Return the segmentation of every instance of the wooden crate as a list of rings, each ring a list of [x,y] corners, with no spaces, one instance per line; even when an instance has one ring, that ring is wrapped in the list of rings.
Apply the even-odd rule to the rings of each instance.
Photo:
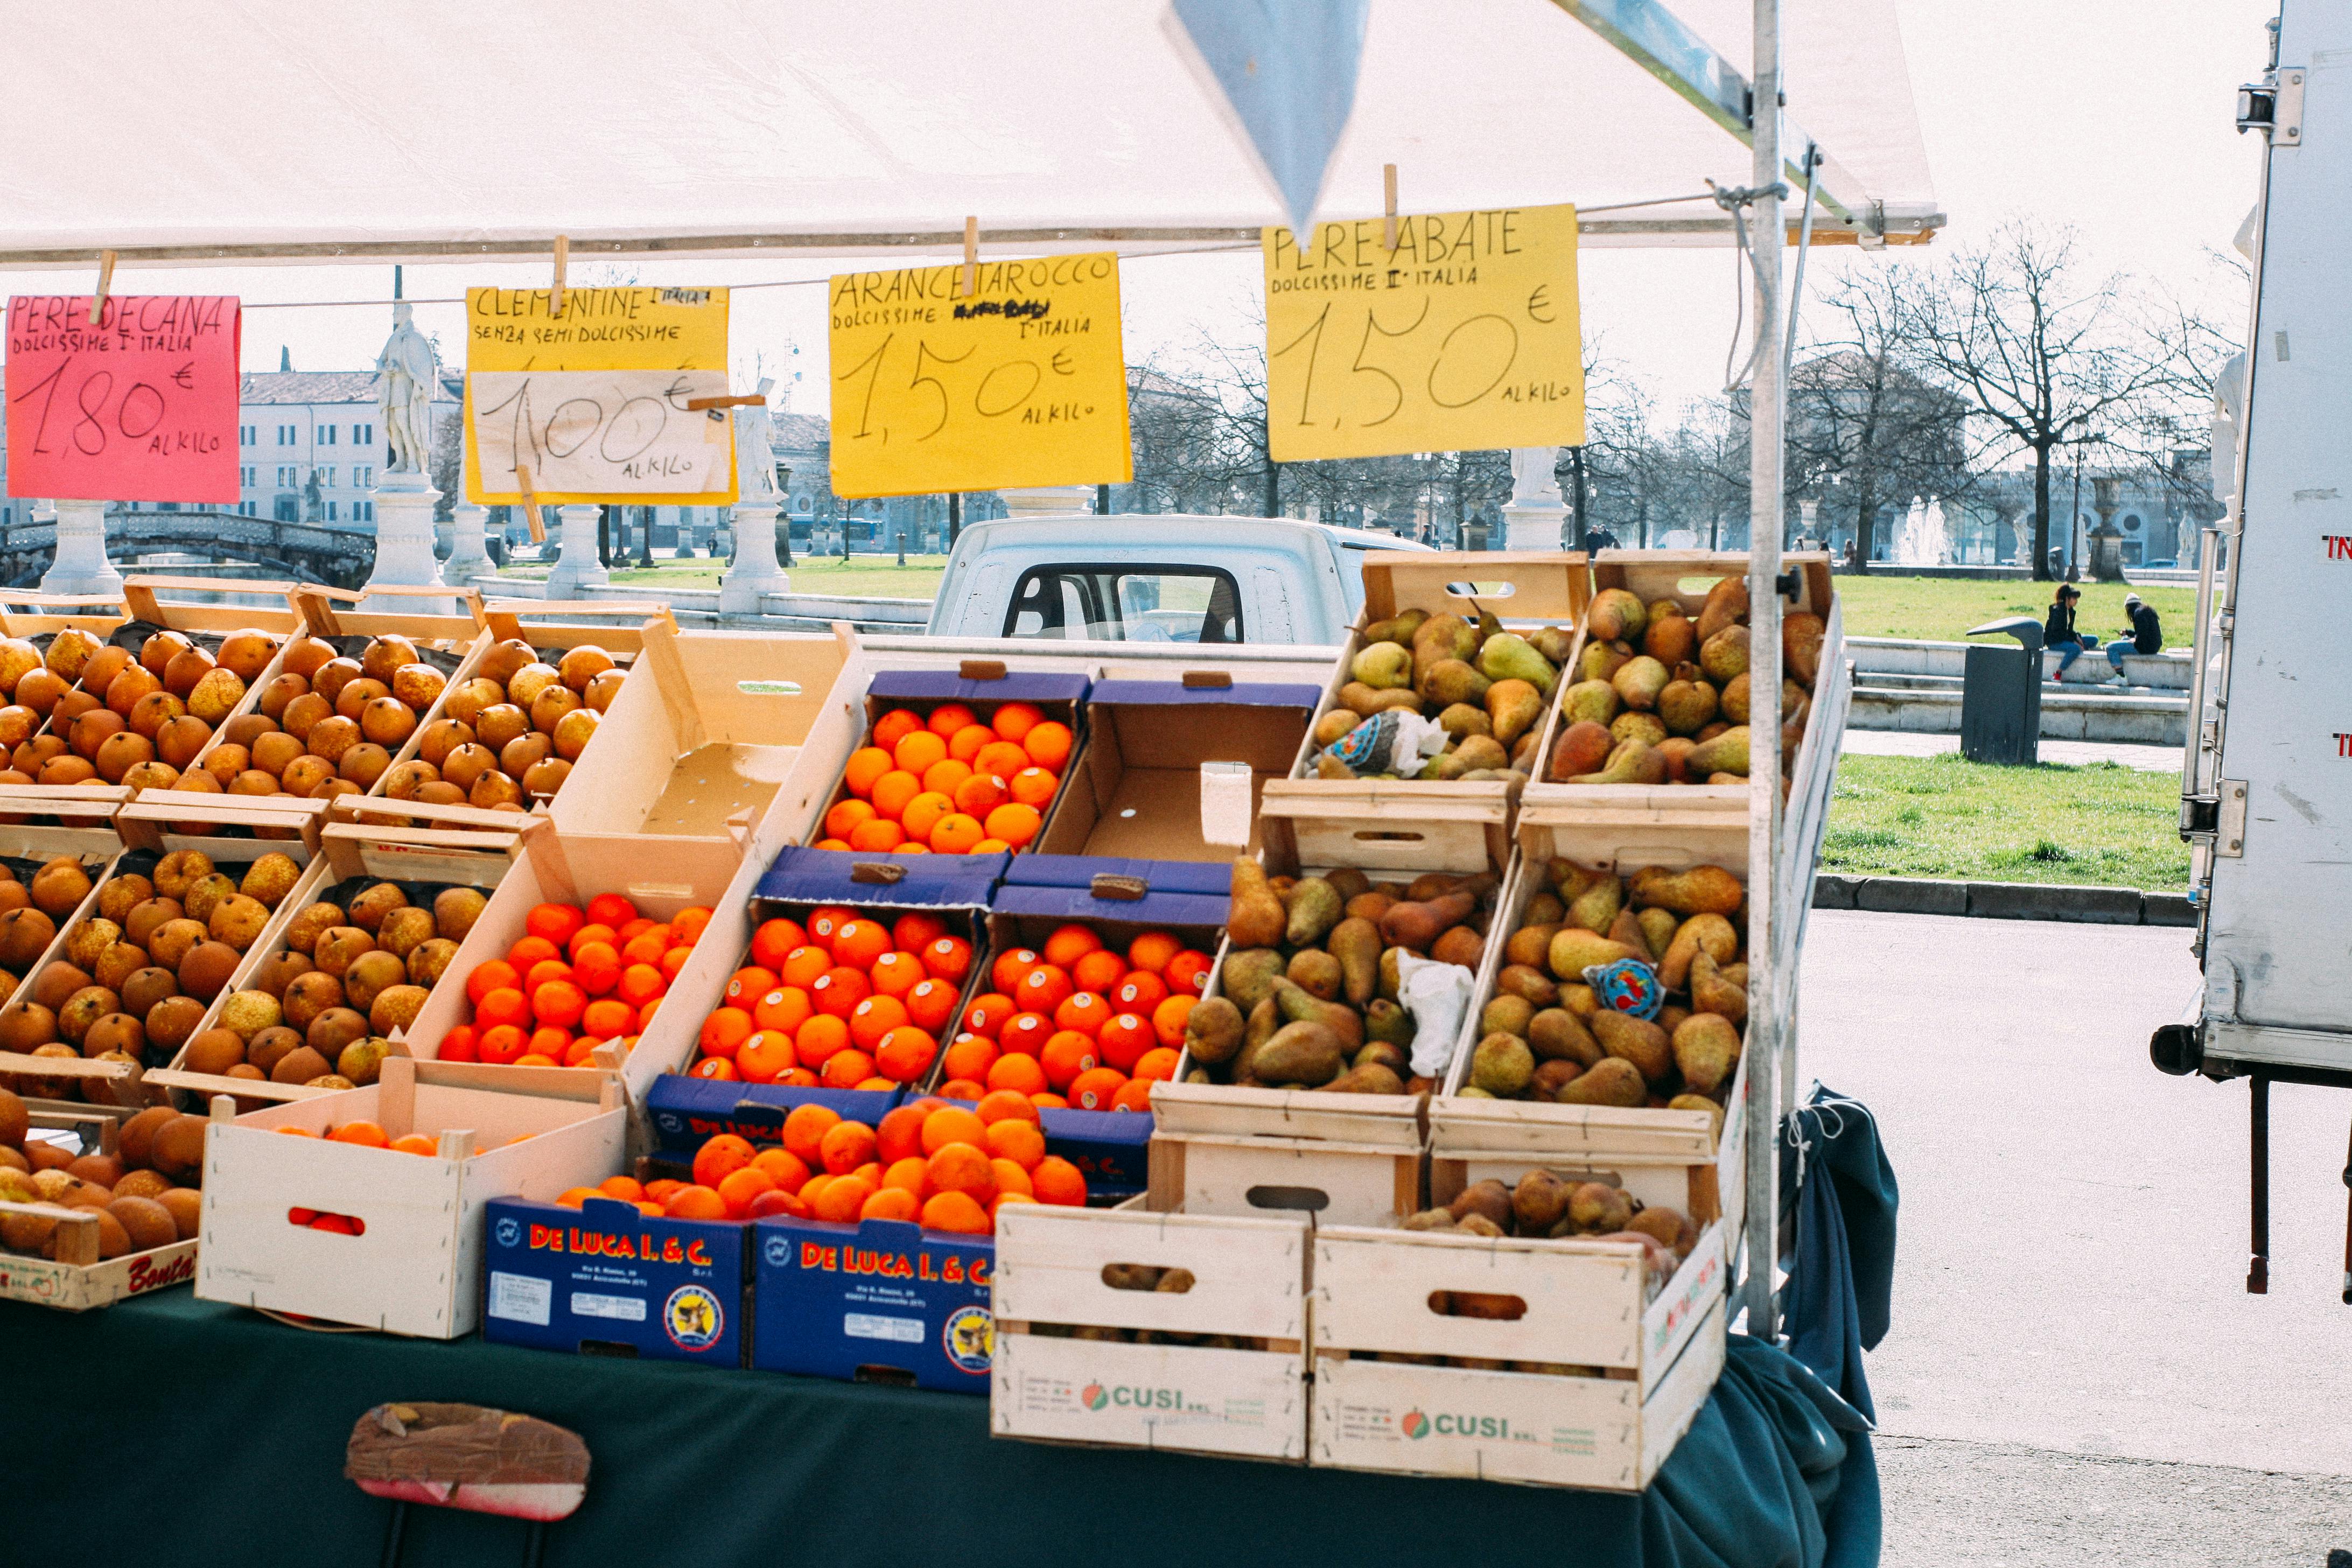
[[[999,1436],[1304,1462],[1307,1453],[1308,1398],[1306,1374],[1309,1224],[1302,1219],[1242,1218],[1149,1213],[1135,1205],[1110,1210],[1016,1205],[998,1224],[992,1305],[996,1336],[991,1393],[991,1430]],[[1104,1280],[1106,1266],[1118,1264],[1190,1270],[1195,1282],[1182,1293],[1114,1289]],[[1041,1331],[1050,1327],[1243,1338],[1255,1349],[1075,1337]]]
[[[773,804],[856,645],[840,635],[679,631],[667,622],[653,621],[643,630],[642,677],[626,680],[574,768],[583,777],[560,793],[548,809],[567,841],[625,841],[642,836],[732,849],[748,836],[756,851],[769,852],[793,839],[781,817],[772,831],[761,831]]]
[[[213,1100],[205,1146],[202,1235],[195,1289],[198,1298],[436,1340],[459,1337],[478,1327],[482,1301],[485,1206],[495,1196],[546,1202],[573,1186],[594,1185],[623,1167],[625,1116],[617,1078],[598,1074],[590,1084],[540,1084],[524,1092],[480,1087],[455,1064],[421,1063],[388,1057],[379,1083],[234,1116],[226,1096]],[[358,1120],[373,1121],[394,1138],[419,1131],[440,1139],[436,1155],[421,1156],[327,1140],[328,1128]],[[289,1207],[356,1217],[364,1228],[353,1236],[290,1224]],[[286,1136],[277,1129],[299,1126],[321,1137]]]
[[[403,636],[417,643],[472,644],[489,625],[479,591],[472,586],[374,585],[357,591],[307,584],[295,587],[289,597],[310,632],[321,637]],[[357,608],[363,602],[418,605],[415,610]],[[434,607],[434,601],[453,605],[454,613],[442,614]]]
[[[0,1300],[23,1301],[76,1312],[106,1306],[123,1299],[192,1280],[199,1241],[191,1238],[101,1261],[99,1226],[93,1211],[69,1209],[49,1205],[0,1202],[0,1213],[51,1216],[59,1220],[55,1259],[0,1253]],[[119,1123],[114,1118],[87,1108],[68,1112],[34,1111],[32,1126],[76,1131],[84,1152],[115,1152]]]
[[[1751,805],[1747,784],[1580,785],[1547,782],[1543,771],[1565,722],[1561,707],[1555,703],[1538,749],[1538,764],[1520,801],[1522,811],[1571,810],[1623,827],[1722,826],[1731,818],[1744,824]],[[1834,715],[1823,711],[1832,672],[1845,673],[1841,603],[1834,593],[1826,552],[1784,553],[1784,569],[1797,575],[1800,593],[1783,610],[1822,615],[1827,624],[1817,685],[1792,774],[1791,808],[1816,791],[1826,795],[1825,780],[1843,738],[1844,702],[1840,697]],[[1721,577],[1748,575],[1750,558],[1743,552],[1604,552],[1593,561],[1593,590],[1625,588],[1650,603],[1672,597],[1695,617],[1703,607],[1708,589]]]
[[[1311,732],[1287,779],[1269,783],[1264,794],[1262,831],[1269,848],[1291,859],[1387,869],[1453,868],[1477,847],[1497,867],[1507,858],[1510,823],[1520,788],[1517,784],[1320,779],[1313,776]],[[1591,587],[1582,552],[1507,552],[1371,553],[1364,559],[1365,607],[1342,650],[1313,720],[1318,722],[1338,702],[1370,626],[1409,609],[1460,614],[1475,621],[1482,603],[1513,630],[1580,624]],[[1547,713],[1557,709],[1560,681],[1547,700]],[[1469,595],[1454,592],[1465,584],[1481,590]]]

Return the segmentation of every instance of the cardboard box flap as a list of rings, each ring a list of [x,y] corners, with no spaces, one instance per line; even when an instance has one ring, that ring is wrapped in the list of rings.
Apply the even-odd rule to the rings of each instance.
[[[1095,681],[1088,698],[1089,707],[1125,706],[1171,706],[1192,708],[1217,705],[1300,709],[1309,718],[1322,697],[1322,689],[1309,683],[1268,683],[1237,682],[1229,686],[1188,686],[1181,680],[1113,679]]]
[[[955,856],[821,850],[812,847],[786,847],[757,885],[756,895],[762,900],[805,904],[836,903],[877,908],[984,908],[1012,858],[1004,853]]]
[[[1078,702],[1087,700],[1091,682],[1085,675],[1009,669],[992,679],[971,679],[956,670],[882,670],[873,675],[868,689],[869,700],[883,701],[900,700],[917,701],[965,700],[1052,702]]]
[[[999,889],[991,907],[995,913],[1046,917],[1059,920],[1132,922],[1150,925],[1222,927],[1230,912],[1230,898],[1223,891],[1214,894],[1150,891],[1134,899],[1098,896],[1091,886],[1006,885]]]
[[[862,1090],[704,1079],[680,1074],[657,1076],[646,1093],[646,1108],[660,1156],[689,1163],[705,1140],[727,1131],[761,1142],[780,1141],[783,1121],[795,1107],[810,1103],[824,1105],[844,1118],[875,1124],[904,1097],[904,1089]]]
[[[1150,894],[1177,893],[1228,898],[1232,872],[1224,862],[1177,861],[1102,856],[1030,854],[1015,857],[1003,878],[1004,886],[1089,888],[1105,875],[1142,881]]]

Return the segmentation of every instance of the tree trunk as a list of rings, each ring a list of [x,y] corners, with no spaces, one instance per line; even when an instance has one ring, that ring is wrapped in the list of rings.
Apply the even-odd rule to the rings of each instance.
[[[1279,475],[1279,466],[1268,458],[1264,470],[1263,516],[1270,518],[1282,516]]]
[[[2045,445],[2034,447],[2034,486],[2032,574],[2034,581],[2051,581],[2052,574],[2049,561],[2051,510],[2050,479],[2050,447]]]
[[[1877,503],[1874,485],[1870,481],[1865,469],[1865,478],[1859,487],[1854,535],[1857,571],[1866,574],[1874,547],[1874,530]]]

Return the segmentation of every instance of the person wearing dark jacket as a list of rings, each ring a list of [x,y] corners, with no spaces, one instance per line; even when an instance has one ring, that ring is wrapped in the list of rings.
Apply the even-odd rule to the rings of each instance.
[[[2105,649],[2106,657],[2115,668],[2119,680],[2125,679],[2124,658],[2128,651],[2148,656],[2159,653],[2163,646],[2158,618],[2155,611],[2133,593],[2126,597],[2125,607],[2130,625],[2130,635],[2109,642]]]
[[[2047,614],[2044,629],[2044,647],[2059,653],[2059,668],[2048,678],[2053,681],[2062,681],[2068,668],[2089,648],[2096,646],[2095,642],[2081,635],[2075,626],[2075,603],[2080,597],[2080,592],[2071,584],[2061,584]]]

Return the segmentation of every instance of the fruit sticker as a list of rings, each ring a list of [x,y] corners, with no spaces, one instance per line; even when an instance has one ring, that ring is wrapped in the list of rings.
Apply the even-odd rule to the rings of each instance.
[[[674,1343],[689,1352],[704,1350],[719,1339],[725,1324],[724,1310],[716,1295],[699,1284],[688,1284],[674,1291],[664,1304],[662,1319],[665,1330]]]
[[[963,1372],[983,1375],[990,1370],[993,1354],[993,1321],[988,1310],[976,1305],[961,1308],[949,1316],[942,1331],[942,1347],[950,1363]]]

